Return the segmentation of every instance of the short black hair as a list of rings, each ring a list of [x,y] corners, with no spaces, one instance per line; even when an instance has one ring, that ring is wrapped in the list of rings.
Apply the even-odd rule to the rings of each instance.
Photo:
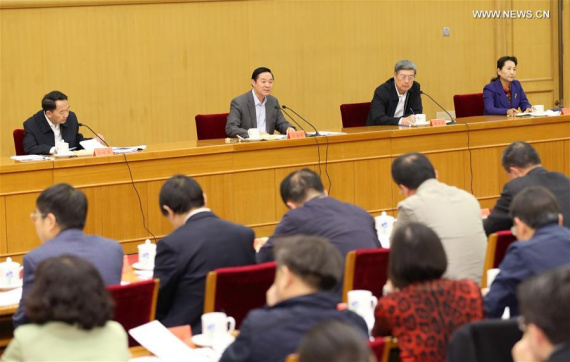
[[[159,203],[162,214],[166,217],[167,213],[163,206],[167,206],[176,214],[183,214],[194,208],[198,208],[203,207],[205,203],[202,189],[196,180],[185,175],[174,175],[163,184],[159,196]]]
[[[502,69],[507,61],[511,61],[514,62],[515,66],[518,65],[518,61],[516,57],[512,56],[503,56],[497,60],[497,69]],[[499,79],[499,78],[498,74],[497,76],[491,79],[491,81],[495,81],[495,80]]]
[[[395,288],[401,288],[407,286],[413,283],[432,280],[441,278],[445,272],[448,264],[446,254],[439,237],[433,230],[423,224],[415,222],[411,222],[401,226],[396,229],[392,238],[389,259],[388,271],[389,277]]]
[[[305,201],[309,191],[312,190],[322,194],[324,194],[324,187],[320,178],[317,173],[307,168],[306,168],[292,172],[282,180],[280,187],[280,191],[282,199],[285,204],[290,201],[298,203]]]
[[[63,93],[59,91],[55,90],[54,90],[45,95],[42,100],[42,108],[44,112],[51,111],[55,109],[56,109],[56,101],[61,100],[68,100],[68,97]]]
[[[39,196],[36,201],[37,208],[44,218],[49,213],[54,214],[61,231],[68,229],[78,229],[83,230],[85,224],[88,206],[88,202],[86,197],[83,192],[66,183],[61,183],[52,186],[44,190]]]
[[[410,153],[407,153],[398,157],[393,161],[391,169],[392,177],[395,183],[399,185],[403,185],[410,189],[415,190],[425,181],[436,177],[434,167],[426,156],[420,153],[414,152]]]
[[[299,362],[344,362],[348,361],[353,362],[371,362],[371,350],[368,346],[366,338],[364,334],[348,323],[336,320],[326,320],[313,327],[302,339],[297,350],[299,355]]]
[[[510,217],[514,219],[516,217],[532,228],[537,229],[544,226],[559,222],[560,207],[554,195],[547,189],[541,186],[530,186],[517,193],[510,206]]]
[[[509,172],[510,167],[526,168],[537,165],[541,164],[540,156],[536,150],[529,144],[521,141],[517,141],[512,143],[503,151],[501,160],[503,168],[508,172]]]
[[[273,78],[275,78],[274,77],[270,69],[266,67],[259,67],[253,71],[251,78],[252,80],[256,81],[260,74],[267,72],[269,72]]]
[[[343,261],[340,252],[327,240],[321,237],[305,235],[295,235],[295,236],[276,238],[274,252],[278,268],[285,266],[294,274],[303,280],[308,286],[321,291],[329,291],[335,288],[340,281],[343,271]]]
[[[79,257],[71,255],[63,255],[47,259],[40,263],[35,273],[35,279],[31,289],[25,298],[24,303],[25,313],[31,322],[42,325],[49,322],[56,321],[62,322],[72,325],[78,325],[80,329],[89,330],[95,327],[100,327],[113,318],[113,312],[114,304],[99,273],[91,263]]]
[[[568,265],[552,269],[528,279],[521,283],[518,288],[518,297],[521,314],[527,324],[532,323],[541,329],[546,335],[550,342],[555,345],[570,343],[570,312],[569,308],[570,298],[570,267]]]

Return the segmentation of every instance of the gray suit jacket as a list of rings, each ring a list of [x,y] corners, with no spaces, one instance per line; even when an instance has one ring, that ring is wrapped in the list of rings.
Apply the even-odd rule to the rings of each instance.
[[[445,276],[452,279],[470,279],[480,284],[487,244],[487,240],[484,230],[479,204],[476,198],[467,192],[458,188],[444,184],[435,179],[430,179],[423,182],[417,190],[415,194],[398,203],[398,218],[394,230],[407,222],[420,222],[434,230],[441,240],[448,259],[448,266]]]
[[[123,262],[123,250],[120,244],[113,240],[104,238],[94,235],[85,235],[82,230],[76,229],[68,229],[59,233],[59,235],[26,254],[23,260],[23,282],[22,299],[16,313],[13,318],[14,326],[16,327],[27,322],[24,314],[23,301],[32,286],[34,282],[34,273],[40,263],[45,260],[54,257],[69,254],[81,257],[90,262],[99,272],[106,285],[120,284]]]
[[[248,138],[248,129],[257,127],[256,114],[255,105],[252,92],[249,91],[244,94],[237,97],[232,100],[226,126],[226,133],[228,137],[236,137],[238,135],[244,138]],[[268,94],[266,105],[266,125],[268,134],[273,134],[276,129],[280,134],[285,134],[288,127],[293,127],[284,117],[280,109],[275,108],[280,107],[278,100],[274,97]]]

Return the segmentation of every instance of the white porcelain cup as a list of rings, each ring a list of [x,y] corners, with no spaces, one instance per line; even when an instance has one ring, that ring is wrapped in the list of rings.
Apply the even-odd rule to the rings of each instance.
[[[153,244],[147,239],[144,244],[138,244],[138,250],[139,262],[141,266],[149,268],[154,268],[154,261],[156,253],[156,244]]]
[[[69,144],[63,141],[57,143],[56,147],[57,153],[68,153],[69,151]]]
[[[356,313],[365,318],[373,313],[378,301],[376,297],[372,295],[372,292],[365,290],[353,290],[348,292],[348,309]]]
[[[20,264],[12,261],[11,257],[8,257],[5,262],[0,262],[0,285],[5,286],[14,286],[18,284],[19,280],[19,276],[21,268]]]
[[[490,288],[494,280],[499,273],[500,269],[498,268],[495,268],[487,270],[487,288]]]
[[[533,112],[541,113],[545,112],[543,111],[545,110],[544,105],[534,105],[532,108]]]
[[[415,123],[426,123],[426,115],[424,114],[415,114]]]
[[[249,138],[255,139],[260,138],[260,132],[258,128],[251,128],[247,130],[249,131],[248,132]]]
[[[211,340],[223,339],[229,333],[235,330],[236,323],[234,318],[229,316],[222,312],[212,312],[210,313],[203,314],[201,318],[202,322],[202,334]]]

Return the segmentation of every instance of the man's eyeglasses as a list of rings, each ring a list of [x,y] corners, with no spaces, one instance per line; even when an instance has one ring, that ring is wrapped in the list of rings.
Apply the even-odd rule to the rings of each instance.
[[[413,80],[415,79],[415,75],[398,74],[397,77],[398,79],[403,80]]]

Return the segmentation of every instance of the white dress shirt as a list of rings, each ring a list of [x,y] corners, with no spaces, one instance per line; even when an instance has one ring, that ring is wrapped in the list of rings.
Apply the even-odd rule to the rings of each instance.
[[[267,132],[266,119],[266,107],[267,97],[264,98],[263,102],[260,102],[253,89],[252,88],[252,92],[254,100],[256,112],[256,116],[257,128],[258,128],[260,132]]]
[[[58,142],[63,142],[63,139],[61,133],[60,125],[58,124],[56,125],[52,123],[44,112],[44,115],[48,124],[52,130],[54,134],[54,143],[57,147]],[[53,147],[50,150],[50,154],[54,154],[55,152],[56,147]]]
[[[401,94],[399,93],[397,88],[395,84],[395,88],[398,95],[399,100],[394,115],[394,117],[400,117],[400,119],[398,123],[400,126],[402,123],[402,118],[405,112],[404,111],[405,102],[407,94],[407,90],[405,93]]]

